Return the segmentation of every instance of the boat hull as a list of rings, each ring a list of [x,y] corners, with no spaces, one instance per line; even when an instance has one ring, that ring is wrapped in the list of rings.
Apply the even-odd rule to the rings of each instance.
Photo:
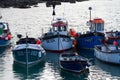
[[[73,72],[79,73],[86,69],[86,63],[85,65],[83,61],[83,63],[79,61],[60,61],[60,65],[62,69]]]
[[[108,44],[113,44],[113,43],[115,40],[115,38],[111,38],[113,39],[108,39]],[[117,38],[118,45],[120,45],[120,37],[118,40]]]
[[[59,60],[59,64],[61,68],[62,69],[73,72],[78,73],[79,73],[87,69],[88,66],[89,68],[89,65],[87,59],[75,54],[71,54],[68,53],[64,54],[60,54]]]
[[[68,50],[72,48],[72,41],[70,37],[60,37],[58,38],[57,36],[49,39],[46,39],[42,41],[42,45],[44,49],[49,51],[56,52],[62,52]]]
[[[10,40],[2,40],[4,39],[0,40],[0,47],[4,47],[10,45]]]
[[[41,59],[42,61],[45,55],[45,51],[43,50],[38,49],[34,48],[30,48],[30,47],[25,48],[23,47],[18,49],[17,47],[21,47],[20,46],[16,46],[15,50],[14,48],[13,51],[13,53],[14,61],[20,64],[22,64],[22,66],[24,66],[28,65],[28,67],[32,66],[40,62],[41,62]]]
[[[106,52],[99,50],[96,46],[95,49],[94,48],[96,58],[97,58],[102,61],[109,63],[118,64],[120,64],[120,50],[118,51],[110,52],[112,51],[108,52]]]
[[[103,41],[104,37],[103,33],[99,33],[99,35],[97,34],[91,33],[89,34],[84,34],[79,37],[78,36],[77,42],[77,46],[78,48],[89,49],[93,49],[95,45],[99,45],[102,44],[102,39]]]

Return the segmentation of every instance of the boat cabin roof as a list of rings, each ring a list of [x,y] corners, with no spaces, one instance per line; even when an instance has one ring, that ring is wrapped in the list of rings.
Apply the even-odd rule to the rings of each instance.
[[[90,21],[93,23],[104,23],[104,20],[101,18],[96,18]]]
[[[36,44],[37,39],[33,38],[21,38],[20,40],[15,43],[18,44],[26,44],[26,42],[32,44]]]
[[[0,28],[4,30],[8,29],[8,24],[4,22],[0,22]]]
[[[54,22],[53,20],[51,25],[54,27],[61,27],[68,26],[68,24],[67,20],[60,18],[55,19]]]

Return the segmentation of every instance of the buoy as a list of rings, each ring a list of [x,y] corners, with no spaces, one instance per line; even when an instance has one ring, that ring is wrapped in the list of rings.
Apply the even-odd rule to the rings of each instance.
[[[41,44],[41,41],[38,39],[36,42],[36,44]]]
[[[11,40],[11,34],[8,34],[5,39],[7,40]]]
[[[76,38],[77,36],[78,38],[78,35],[74,29],[70,29],[70,35]]]

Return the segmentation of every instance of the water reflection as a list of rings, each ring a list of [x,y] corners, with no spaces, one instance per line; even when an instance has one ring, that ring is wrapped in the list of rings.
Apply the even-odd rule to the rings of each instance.
[[[111,64],[107,63],[105,63],[97,59],[95,59],[95,64],[98,66],[104,71],[108,73],[113,76],[120,76],[120,66],[118,65]]]
[[[88,75],[89,71],[88,70],[82,73],[74,73],[70,72],[60,69],[59,62],[59,54],[58,53],[54,53],[48,52],[46,58],[47,64],[46,62],[46,67],[48,67],[47,70],[49,72],[45,72],[48,74],[52,76],[53,77],[49,79],[56,80],[62,80],[60,79],[65,80],[87,80],[87,78],[86,78]],[[63,52],[66,53],[73,53],[73,52],[72,48],[71,50]],[[51,75],[53,72],[54,77]],[[48,73],[51,72],[51,74]],[[44,70],[46,70],[45,68]]]
[[[90,59],[91,58],[95,58],[94,53],[94,49],[78,49],[78,52],[80,55]]]
[[[12,46],[3,46],[5,47],[0,47],[0,56],[4,54],[7,50],[8,49]]]
[[[64,80],[87,80],[87,78],[86,78],[88,75],[88,71],[87,71],[84,73],[79,73],[79,74],[65,71],[63,69],[62,71],[61,69],[60,74],[63,79]]]
[[[43,70],[43,74],[42,72],[41,76],[42,77],[41,80],[48,80],[46,79],[53,80],[60,80],[63,78],[60,76],[59,67],[59,53],[45,52],[48,53],[46,55],[45,62],[46,60],[45,66]]]
[[[110,80],[114,80],[112,79],[119,80],[120,79],[119,75],[120,77],[120,71],[119,66],[115,65],[102,62],[95,58],[94,65],[89,68],[90,72],[88,76],[89,79],[92,80],[108,80],[106,79]]]
[[[28,68],[28,72],[26,67],[24,67],[20,66],[19,64],[14,62],[13,65],[13,70],[15,77],[14,75],[15,78],[24,80],[25,79],[35,79],[40,77],[37,77],[41,75],[38,73],[42,73],[45,65],[45,63],[43,60],[42,62],[36,65],[29,68]]]

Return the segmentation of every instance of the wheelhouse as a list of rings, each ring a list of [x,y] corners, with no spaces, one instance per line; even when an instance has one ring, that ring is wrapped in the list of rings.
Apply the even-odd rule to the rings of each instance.
[[[53,21],[51,25],[52,25],[53,28],[51,29],[54,31],[67,31],[68,23],[65,19],[57,18],[57,19]]]
[[[90,32],[104,32],[104,20],[100,19],[102,18],[97,18],[95,19],[90,21],[91,25],[90,23]]]
[[[8,23],[0,22],[0,35],[1,35],[8,32],[9,30]]]

